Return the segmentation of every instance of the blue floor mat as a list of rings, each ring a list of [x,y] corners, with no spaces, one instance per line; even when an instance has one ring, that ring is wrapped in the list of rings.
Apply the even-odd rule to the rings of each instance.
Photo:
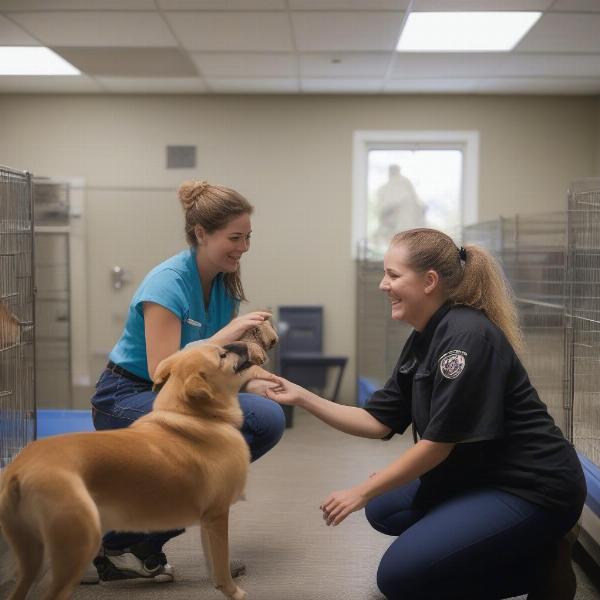
[[[94,428],[91,415],[91,410],[69,410],[47,409],[39,409],[37,412],[37,438],[39,439],[59,434],[75,432],[94,431]]]

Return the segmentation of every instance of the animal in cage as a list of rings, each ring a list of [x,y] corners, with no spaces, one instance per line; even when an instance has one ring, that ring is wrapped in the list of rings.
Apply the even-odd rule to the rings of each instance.
[[[14,346],[19,343],[21,330],[19,320],[7,307],[0,303],[0,350]]]
[[[155,388],[159,390],[152,411],[125,429],[61,435],[34,442],[24,449],[6,469],[0,482],[0,525],[17,558],[19,569],[17,586],[10,600],[25,599],[45,554],[49,562],[52,578],[43,600],[70,598],[83,572],[98,550],[103,532],[110,530],[158,531],[180,528],[201,523],[204,550],[215,585],[228,599],[243,600],[245,593],[231,579],[228,554],[228,517],[230,505],[243,495],[249,462],[249,449],[240,432],[243,416],[237,400],[238,390],[252,378],[270,379],[274,377],[260,366],[266,359],[265,350],[256,343],[237,342],[224,347],[206,344],[185,349],[163,360],[156,370]],[[268,345],[273,339],[272,330],[259,337]]]

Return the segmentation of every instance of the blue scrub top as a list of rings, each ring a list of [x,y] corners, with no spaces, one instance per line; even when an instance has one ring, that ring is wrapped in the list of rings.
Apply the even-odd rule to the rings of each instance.
[[[222,272],[213,280],[208,311],[204,305],[202,282],[196,264],[195,247],[180,253],[163,262],[148,273],[135,293],[129,307],[128,315],[123,333],[109,355],[111,361],[138,376],[150,380],[148,373],[143,308],[143,302],[154,302],[166,308],[181,320],[181,332],[180,349],[190,342],[208,338],[229,323],[238,310],[239,302],[230,295],[225,286]]]

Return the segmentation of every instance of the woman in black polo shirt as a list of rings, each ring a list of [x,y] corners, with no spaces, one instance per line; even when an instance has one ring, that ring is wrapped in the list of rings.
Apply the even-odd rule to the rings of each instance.
[[[380,589],[389,600],[498,599],[528,593],[530,600],[573,600],[576,584],[569,555],[575,538],[573,531],[587,495],[582,469],[572,445],[566,441],[531,384],[517,354],[521,347],[521,334],[508,287],[493,259],[477,245],[458,249],[447,235],[432,229],[415,229],[395,235],[384,259],[384,276],[379,288],[390,298],[392,317],[415,327],[385,388],[375,392],[364,409],[331,403],[286,380],[267,394],[277,402],[301,406],[335,428],[354,435],[386,439],[412,425],[416,444],[392,463],[353,488],[332,493],[320,506],[328,525],[338,525],[351,513],[366,506],[366,517],[376,530],[397,537],[381,560],[377,576]]]

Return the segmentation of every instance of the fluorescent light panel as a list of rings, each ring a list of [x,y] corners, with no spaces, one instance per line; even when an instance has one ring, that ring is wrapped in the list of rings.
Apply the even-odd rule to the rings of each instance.
[[[81,75],[81,72],[57,54],[48,48],[44,47],[18,47],[0,46],[0,76],[34,76]]]
[[[541,16],[542,12],[521,12],[495,11],[493,12],[416,12],[410,13],[397,45],[398,52],[478,52],[509,51],[513,49]]]

